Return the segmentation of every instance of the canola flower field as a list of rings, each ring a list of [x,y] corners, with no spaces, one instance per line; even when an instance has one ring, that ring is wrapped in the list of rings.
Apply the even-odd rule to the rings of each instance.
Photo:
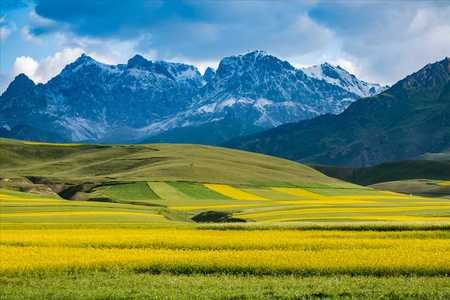
[[[68,298],[73,299],[116,298],[203,299],[226,298],[246,299],[381,298],[450,299],[450,204],[448,199],[418,197],[363,188],[348,189],[318,186],[282,187],[235,186],[220,184],[173,182],[137,183],[138,189],[125,185],[97,191],[121,199],[132,197],[134,204],[117,202],[72,201],[47,196],[0,190],[0,299]],[[194,214],[208,209],[232,211],[234,216],[248,220],[247,224],[225,225],[196,224],[186,221]]]

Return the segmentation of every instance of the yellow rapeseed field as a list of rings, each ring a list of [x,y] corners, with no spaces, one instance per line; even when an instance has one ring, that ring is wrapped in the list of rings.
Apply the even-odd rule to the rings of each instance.
[[[303,198],[320,199],[323,197],[322,195],[308,191],[304,189],[300,188],[290,188],[276,187],[271,188],[276,191],[292,195],[297,196],[299,196]]]
[[[267,274],[447,274],[450,270],[450,252],[449,233],[444,231],[382,232],[297,231],[293,230],[233,231],[186,229],[80,229],[62,230],[6,230],[2,232],[0,250],[2,254],[1,258],[0,273],[77,269],[122,268],[152,272],[166,271],[176,273],[207,272]]]
[[[24,213],[26,212],[14,213],[0,213],[0,218],[6,218],[29,217],[52,216],[75,216],[92,215],[96,216],[109,215],[135,215],[153,217],[161,217],[163,216],[153,213],[132,212],[118,211],[60,211],[56,212],[46,211],[44,212],[30,212]]]
[[[251,193],[246,192],[232,186],[223,184],[204,184],[207,188],[223,195],[230,198],[237,200],[269,200],[265,198]]]
[[[412,206],[398,206],[396,207],[350,207],[352,208],[344,207],[331,207],[329,208],[325,207],[313,208],[307,207],[299,209],[273,210],[269,211],[265,211],[250,213],[245,213],[239,214],[240,217],[252,219],[256,218],[277,216],[288,215],[297,215],[301,216],[306,215],[318,215],[314,218],[317,218],[325,214],[336,214],[340,213],[345,215],[345,217],[350,218],[352,217],[352,214],[363,213],[369,214],[390,213],[394,212],[399,213],[410,211],[422,211],[427,209],[425,207],[417,206],[418,207]],[[450,206],[442,205],[437,205],[434,207],[430,205],[428,209],[432,210],[437,208],[442,209],[450,209]]]

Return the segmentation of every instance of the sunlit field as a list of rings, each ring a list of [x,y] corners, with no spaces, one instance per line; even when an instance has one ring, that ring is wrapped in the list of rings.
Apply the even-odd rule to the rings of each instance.
[[[168,220],[186,221],[179,216],[188,216],[204,210],[230,211],[236,216],[251,222],[292,222],[313,221],[322,222],[345,221],[430,221],[434,222],[443,221],[450,221],[450,200],[446,198],[431,198],[379,191],[364,187],[344,188],[329,186],[309,187],[236,186],[221,184],[204,184],[184,182],[137,182],[98,188],[93,194],[99,197],[106,196],[116,203],[108,205],[126,211],[130,216],[132,211],[137,215],[144,211],[148,214],[165,212],[165,216],[172,215]],[[15,206],[12,198],[2,204],[11,213],[4,216],[12,222],[23,217],[32,217],[34,208],[29,205],[42,206],[36,202],[21,202],[26,208],[27,212],[12,211],[11,205]],[[94,207],[105,207],[94,202],[54,201],[50,203],[59,206],[70,206],[83,211],[90,210],[95,211]],[[48,208],[48,204],[38,209],[41,214]],[[128,206],[122,206],[130,203],[138,205]],[[70,209],[74,214],[78,211]]]
[[[450,295],[450,225],[448,221],[450,205],[446,199],[417,197],[362,188],[346,189],[319,187],[288,187],[215,185],[183,182],[147,182],[112,186],[95,192],[127,200],[114,202],[75,201],[40,195],[0,190],[1,213],[0,270],[1,297],[5,299],[31,299],[48,297],[85,299],[98,297],[127,298],[134,290],[136,298],[143,297],[168,299],[179,298],[299,298],[329,297],[447,299]],[[205,209],[230,211],[249,222],[237,224],[195,224],[188,218]],[[115,289],[106,289],[111,283]]]

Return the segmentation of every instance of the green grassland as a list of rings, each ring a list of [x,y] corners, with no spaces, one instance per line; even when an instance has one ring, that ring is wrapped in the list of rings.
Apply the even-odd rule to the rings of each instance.
[[[58,182],[145,181],[172,181],[213,182],[233,184],[270,184],[285,185],[310,184],[332,184],[346,186],[352,186],[344,182],[330,178],[311,168],[294,162],[269,156],[241,151],[208,146],[164,144],[152,145],[114,145],[110,146],[100,145],[77,145],[61,146],[57,144],[31,143],[0,139],[0,162],[1,176],[5,177],[32,176],[46,178]]]
[[[158,275],[148,274],[137,274],[132,272],[120,271],[114,273],[98,271],[94,272],[72,273],[56,273],[45,276],[39,275],[33,275],[22,278],[1,277],[3,299],[143,299],[425,299],[448,299],[450,295],[450,282],[447,277],[426,277],[422,276],[406,277],[334,276],[311,276],[307,277],[289,276],[270,276],[204,275],[199,274],[181,275],[162,274]]]

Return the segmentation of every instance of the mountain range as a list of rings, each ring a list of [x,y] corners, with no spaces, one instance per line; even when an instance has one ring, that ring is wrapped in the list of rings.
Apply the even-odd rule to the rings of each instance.
[[[423,154],[445,152],[450,149],[450,61],[448,57],[440,61],[430,64],[401,80],[380,94],[358,100],[350,105],[345,111],[337,115],[328,114],[312,119],[284,125],[256,134],[236,139],[226,144],[231,147],[280,156],[288,159],[322,165],[352,166],[357,167],[369,166],[388,161],[414,159]]]
[[[126,64],[112,65],[103,64],[84,54],[72,63],[67,65],[59,74],[44,84],[36,84],[24,74],[18,75],[0,97],[0,136],[12,138],[58,142],[134,143],[147,142],[175,142],[219,144],[233,138],[262,131],[287,123],[308,119],[325,114],[338,114],[359,98],[376,95],[387,88],[376,84],[370,84],[359,79],[342,68],[327,63],[303,69],[296,68],[287,62],[261,51],[223,58],[216,69],[208,68],[203,75],[194,66],[162,61],[150,61],[139,55],[134,56]]]

